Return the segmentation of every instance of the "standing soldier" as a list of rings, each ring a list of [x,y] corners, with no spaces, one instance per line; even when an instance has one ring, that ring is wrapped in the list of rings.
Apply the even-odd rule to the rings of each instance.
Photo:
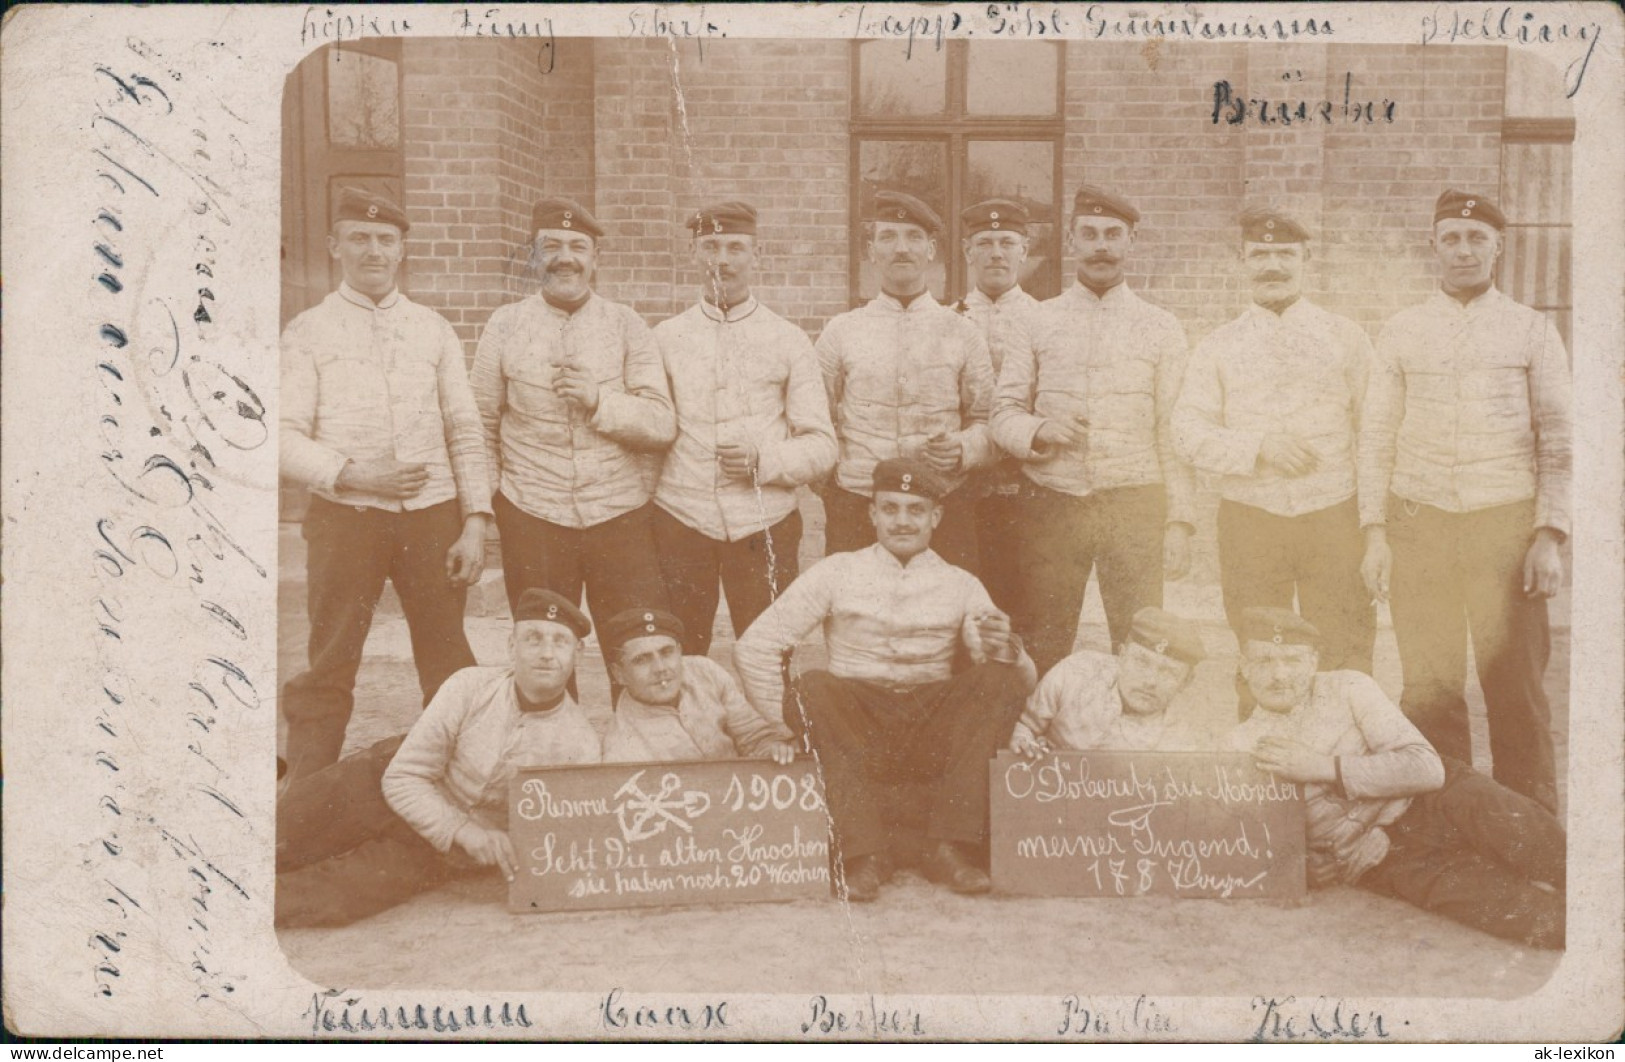
[[[488,454],[500,478],[493,506],[500,537],[507,595],[513,607],[527,588],[549,589],[575,603],[585,591],[590,613],[601,619],[637,605],[659,605],[666,600],[651,533],[649,492],[636,450],[662,450],[674,439],[675,418],[660,357],[650,331],[632,308],[598,297],[590,287],[603,229],[586,209],[566,198],[540,200],[533,209],[534,256],[542,278],[540,293],[495,310],[480,340],[471,376]]]
[[[1041,673],[1072,651],[1090,570],[1096,569],[1112,645],[1122,645],[1137,609],[1162,603],[1162,579],[1181,577],[1188,568],[1193,476],[1174,454],[1169,423],[1187,351],[1183,330],[1173,315],[1140,299],[1124,283],[1124,265],[1140,215],[1130,202],[1087,184],[1077,192],[1069,239],[1080,260],[1077,286],[1039,306],[1005,351],[993,416],[993,432],[1000,446],[1023,462],[1020,530],[1015,539],[1023,570],[1022,615],[1017,624]]]
[[[1176,450],[1192,466],[1219,476],[1218,553],[1226,616],[1239,637],[1241,612],[1252,607],[1292,608],[1295,593],[1302,615],[1322,631],[1321,668],[1371,673],[1375,626],[1374,608],[1359,573],[1363,550],[1356,494],[1356,438],[1373,353],[1365,332],[1357,323],[1317,307],[1300,297],[1310,238],[1299,222],[1280,212],[1250,211],[1242,215],[1241,265],[1252,287],[1253,307],[1200,342],[1186,371],[1173,422]],[[1252,713],[1246,684],[1238,679],[1241,719]]]
[[[1028,212],[1019,202],[993,198],[971,206],[960,214],[965,229],[964,250],[973,289],[954,307],[980,327],[987,342],[995,380],[998,375],[1011,333],[1039,303],[1019,285],[1021,268],[1028,255]],[[996,604],[1008,614],[1019,615],[1020,568],[1018,552],[1009,546],[1019,527],[1020,462],[1003,454],[998,461],[980,473],[977,484],[976,519],[981,578]]]
[[[881,293],[867,304],[830,320],[816,346],[840,447],[834,482],[824,495],[826,514],[826,554],[856,550],[877,541],[868,515],[874,464],[896,456],[922,460],[947,482],[950,493],[943,500],[943,517],[934,539],[936,552],[951,564],[972,569],[978,564],[972,493],[963,489],[969,471],[989,463],[996,452],[986,425],[994,380],[984,338],[973,324],[939,304],[926,288],[925,270],[936,254],[935,236],[943,225],[931,208],[911,195],[885,191],[875,194],[868,253],[880,272]]]
[[[1493,269],[1503,247],[1504,215],[1484,196],[1448,189],[1436,202],[1431,244],[1439,262],[1441,291],[1390,319],[1379,337],[1362,427],[1360,496],[1368,546],[1361,571],[1372,594],[1390,599],[1404,677],[1402,707],[1442,755],[1471,763],[1468,711],[1464,695],[1468,630],[1486,703],[1494,779],[1555,812],[1557,806],[1550,710],[1543,684],[1550,648],[1547,602],[1563,585],[1560,546],[1570,531],[1572,385],[1566,351],[1557,330],[1543,314],[1512,301],[1493,286]]]
[[[340,288],[290,323],[282,338],[280,439],[282,475],[313,490],[306,518],[309,669],[289,681],[282,692],[290,778],[305,776],[338,761],[353,706],[354,684],[373,614],[387,578],[393,583],[406,618],[425,705],[452,673],[476,663],[462,629],[466,590],[481,574],[491,486],[460,342],[445,318],[406,299],[395,287],[408,221],[402,209],[384,198],[345,188],[340,195],[327,245],[344,274]]]
[[[654,536],[673,611],[682,623],[684,655],[705,656],[711,643],[720,578],[736,637],[796,578],[802,525],[794,488],[827,475],[835,463],[836,445],[815,351],[803,331],[760,304],[750,292],[756,255],[757,213],[745,202],[724,202],[697,211],[690,219],[694,260],[704,272],[700,302],[654,329],[676,407],[678,431],[655,493]]]

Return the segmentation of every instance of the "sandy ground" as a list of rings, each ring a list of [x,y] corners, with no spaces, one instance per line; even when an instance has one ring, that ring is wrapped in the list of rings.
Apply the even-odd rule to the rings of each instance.
[[[283,930],[278,936],[292,966],[320,985],[343,989],[444,987],[496,991],[608,991],[945,994],[1252,994],[1278,986],[1301,995],[1518,998],[1547,980],[1561,954],[1519,948],[1394,901],[1348,887],[1315,892],[1303,903],[1162,899],[1104,900],[960,897],[903,871],[872,905],[847,907],[832,900],[591,913],[509,915],[504,885],[493,876],[460,880],[354,926],[331,930]],[[404,619],[386,597],[369,638],[346,748],[359,748],[410,727],[420,700]],[[1166,587],[1168,608],[1201,619],[1210,656],[1176,708],[1195,726],[1217,734],[1234,722],[1235,641],[1224,624],[1211,552],[1197,554],[1191,578]],[[304,667],[303,545],[296,525],[285,525],[280,539],[279,664],[283,680]],[[1546,680],[1553,704],[1561,789],[1565,780],[1569,653],[1567,593],[1553,607],[1553,660]],[[466,629],[480,663],[503,662],[509,623],[503,615],[470,615]],[[600,727],[607,725],[607,677],[594,642],[577,668],[581,694]],[[1401,680],[1392,630],[1383,614],[1377,643],[1376,678],[1396,698]],[[1079,647],[1108,648],[1103,615],[1092,585],[1079,638]],[[821,553],[821,512],[809,501],[803,565]],[[1471,682],[1476,761],[1489,762],[1480,694]],[[470,612],[501,612],[500,582],[490,582]],[[722,616],[712,657],[728,664],[732,641]],[[797,656],[810,667],[822,654],[811,645]]]

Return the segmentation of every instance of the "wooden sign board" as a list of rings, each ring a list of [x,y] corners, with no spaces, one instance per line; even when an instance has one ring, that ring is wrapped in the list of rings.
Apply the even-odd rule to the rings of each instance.
[[[820,778],[811,759],[783,767],[763,759],[656,764],[629,764],[520,771],[509,790],[509,832],[520,864],[508,895],[512,911],[552,911],[829,897],[829,825]]]
[[[1306,892],[1304,786],[1257,771],[1243,753],[1054,752],[1032,762],[1007,751],[992,761],[990,795],[991,871],[995,890],[1013,894],[1094,897],[1150,895],[1213,898],[1296,898]]]

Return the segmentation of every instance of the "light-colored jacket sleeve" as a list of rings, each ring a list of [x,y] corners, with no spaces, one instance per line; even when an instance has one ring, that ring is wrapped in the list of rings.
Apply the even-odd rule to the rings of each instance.
[[[279,437],[281,477],[326,492],[334,492],[336,479],[349,459],[345,455],[313,439],[319,396],[319,376],[302,321],[297,318],[282,335],[281,346]]]
[[[961,443],[962,468],[968,470],[992,464],[998,455],[988,424],[995,385],[987,342],[981,330],[963,318],[955,318],[963,346],[963,359],[960,380],[961,430],[950,434]]]
[[[1068,671],[1064,661],[1051,668],[1028,697],[1023,711],[1014,728],[1008,746],[1013,749],[1026,742],[1043,736],[1067,699]]]
[[[444,782],[464,719],[473,704],[471,683],[477,682],[480,671],[471,668],[460,671],[446,680],[413,726],[382,778],[382,789],[389,806],[441,853],[450,851],[456,831],[471,818],[468,811],[454,804],[447,796]]]
[[[722,713],[723,728],[732,740],[740,755],[747,757],[762,757],[773,744],[792,741],[792,736],[784,725],[771,721],[750,707],[734,679],[725,669],[706,658],[698,658],[707,668],[709,683]]]
[[[832,425],[837,426],[837,437],[838,441],[839,408],[844,389],[844,366],[843,347],[840,337],[840,326],[836,318],[827,323],[821,332],[815,347],[817,361],[823,382],[828,410]]]
[[[1332,672],[1316,681],[1334,676],[1343,682],[1349,708],[1370,752],[1364,755],[1343,755],[1335,758],[1343,796],[1354,799],[1374,799],[1409,796],[1442,788],[1445,775],[1440,757],[1410,720],[1389,700],[1373,678],[1357,672]]]
[[[1166,316],[1159,336],[1156,376],[1156,446],[1167,496],[1167,522],[1194,525],[1195,478],[1192,469],[1175,452],[1171,421],[1189,356],[1189,347],[1182,327],[1171,314]]]
[[[676,439],[676,415],[662,356],[652,331],[631,307],[619,307],[619,324],[625,349],[623,373],[624,391],[601,391],[598,406],[590,422],[594,430],[630,448],[642,450],[664,450]]]
[[[1381,332],[1373,352],[1369,377],[1360,414],[1360,428],[1357,443],[1357,493],[1362,527],[1386,525],[1387,500],[1396,458],[1398,432],[1404,411],[1406,391],[1400,352],[1405,340],[1392,319]]]
[[[1365,441],[1364,424],[1367,397],[1376,360],[1372,344],[1364,328],[1355,322],[1348,321],[1343,339],[1348,362],[1346,368],[1349,391],[1353,402],[1353,423],[1356,469],[1357,509],[1361,513],[1385,508],[1384,498],[1368,498],[1365,493],[1371,485],[1361,473]]]
[[[1037,359],[1035,345],[1035,330],[1030,321],[1024,321],[1009,330],[1008,341],[995,391],[990,426],[993,437],[998,446],[1018,459],[1026,461],[1038,459],[1031,444],[1045,419],[1033,413],[1037,375]]]
[[[1234,429],[1226,425],[1221,353],[1223,340],[1211,335],[1198,345],[1185,372],[1172,420],[1174,447],[1178,456],[1196,468],[1219,475],[1248,476],[1255,472],[1263,435],[1262,431]]]
[[[799,329],[794,329],[787,354],[788,374],[784,399],[789,438],[761,446],[759,454],[758,475],[763,483],[789,487],[812,483],[825,477],[834,467],[837,456],[837,445],[818,357],[811,343]]]
[[[848,554],[837,554],[823,559],[801,574],[751,625],[735,644],[734,661],[750,705],[767,720],[783,725],[784,690],[781,660],[803,639],[820,626],[831,611],[834,591]]]
[[[477,346],[475,359],[470,375],[470,384],[480,422],[489,475],[494,489],[501,488],[500,422],[506,399],[506,385],[504,373],[504,353],[511,341],[512,328],[517,314],[516,304],[498,308],[492,315],[482,333]]]
[[[1567,353],[1556,327],[1542,315],[1543,333],[1537,342],[1537,351],[1529,370],[1529,401],[1536,439],[1535,458],[1537,481],[1535,528],[1552,528],[1567,537],[1570,532],[1572,501],[1572,377]]]
[[[482,418],[471,389],[465,365],[462,344],[451,325],[442,318],[439,361],[437,369],[438,395],[444,433],[462,515],[491,514],[492,481],[483,432]]]

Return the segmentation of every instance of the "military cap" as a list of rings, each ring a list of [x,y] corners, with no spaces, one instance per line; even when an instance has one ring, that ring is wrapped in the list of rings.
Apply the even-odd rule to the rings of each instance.
[[[918,198],[901,192],[880,191],[875,194],[870,220],[880,222],[899,222],[916,224],[933,235],[943,230],[943,222],[933,209]]]
[[[665,611],[654,609],[633,608],[618,613],[605,622],[600,632],[600,639],[607,650],[617,651],[627,642],[637,638],[658,635],[666,635],[681,643],[685,634],[685,628],[677,617]]]
[[[1240,217],[1243,240],[1247,242],[1270,243],[1300,243],[1309,241],[1309,232],[1293,218],[1282,211],[1261,208],[1245,210]]]
[[[1322,636],[1315,626],[1291,609],[1272,607],[1252,607],[1243,610],[1240,619],[1240,641],[1244,644],[1251,641],[1273,642],[1278,645],[1305,645],[1318,648]]]
[[[1193,621],[1173,614],[1155,606],[1146,606],[1134,614],[1130,631],[1131,640],[1159,654],[1173,658],[1194,666],[1207,656],[1198,625]]]
[[[340,189],[332,218],[333,222],[348,220],[389,224],[395,226],[404,234],[410,228],[405,212],[392,201],[382,196],[352,187],[345,187]]]
[[[1438,199],[1435,206],[1434,222],[1453,218],[1477,221],[1488,224],[1499,231],[1504,229],[1506,220],[1504,215],[1494,202],[1485,196],[1448,188]]]
[[[572,630],[578,638],[583,638],[591,632],[592,626],[586,615],[572,603],[553,591],[531,588],[523,592],[514,611],[514,624],[526,621],[542,620],[560,624]]]
[[[749,204],[742,201],[727,201],[709,205],[698,210],[689,217],[687,224],[695,237],[718,234],[742,234],[755,235],[757,231],[757,211]]]
[[[1133,205],[1124,199],[1096,186],[1086,184],[1079,188],[1074,199],[1074,217],[1093,216],[1107,216],[1119,219],[1131,225],[1136,224],[1140,219],[1140,215]]]
[[[873,471],[872,486],[873,493],[887,492],[916,494],[939,502],[948,492],[948,486],[930,466],[920,460],[908,458],[890,458],[878,462]]]
[[[971,206],[962,211],[961,218],[966,236],[989,230],[1009,231],[1025,235],[1029,221],[1028,212],[1020,203],[1005,199],[990,199]]]
[[[581,231],[596,239],[603,238],[604,230],[589,211],[573,200],[562,197],[549,197],[538,201],[533,208],[532,233],[547,230],[566,230]]]

